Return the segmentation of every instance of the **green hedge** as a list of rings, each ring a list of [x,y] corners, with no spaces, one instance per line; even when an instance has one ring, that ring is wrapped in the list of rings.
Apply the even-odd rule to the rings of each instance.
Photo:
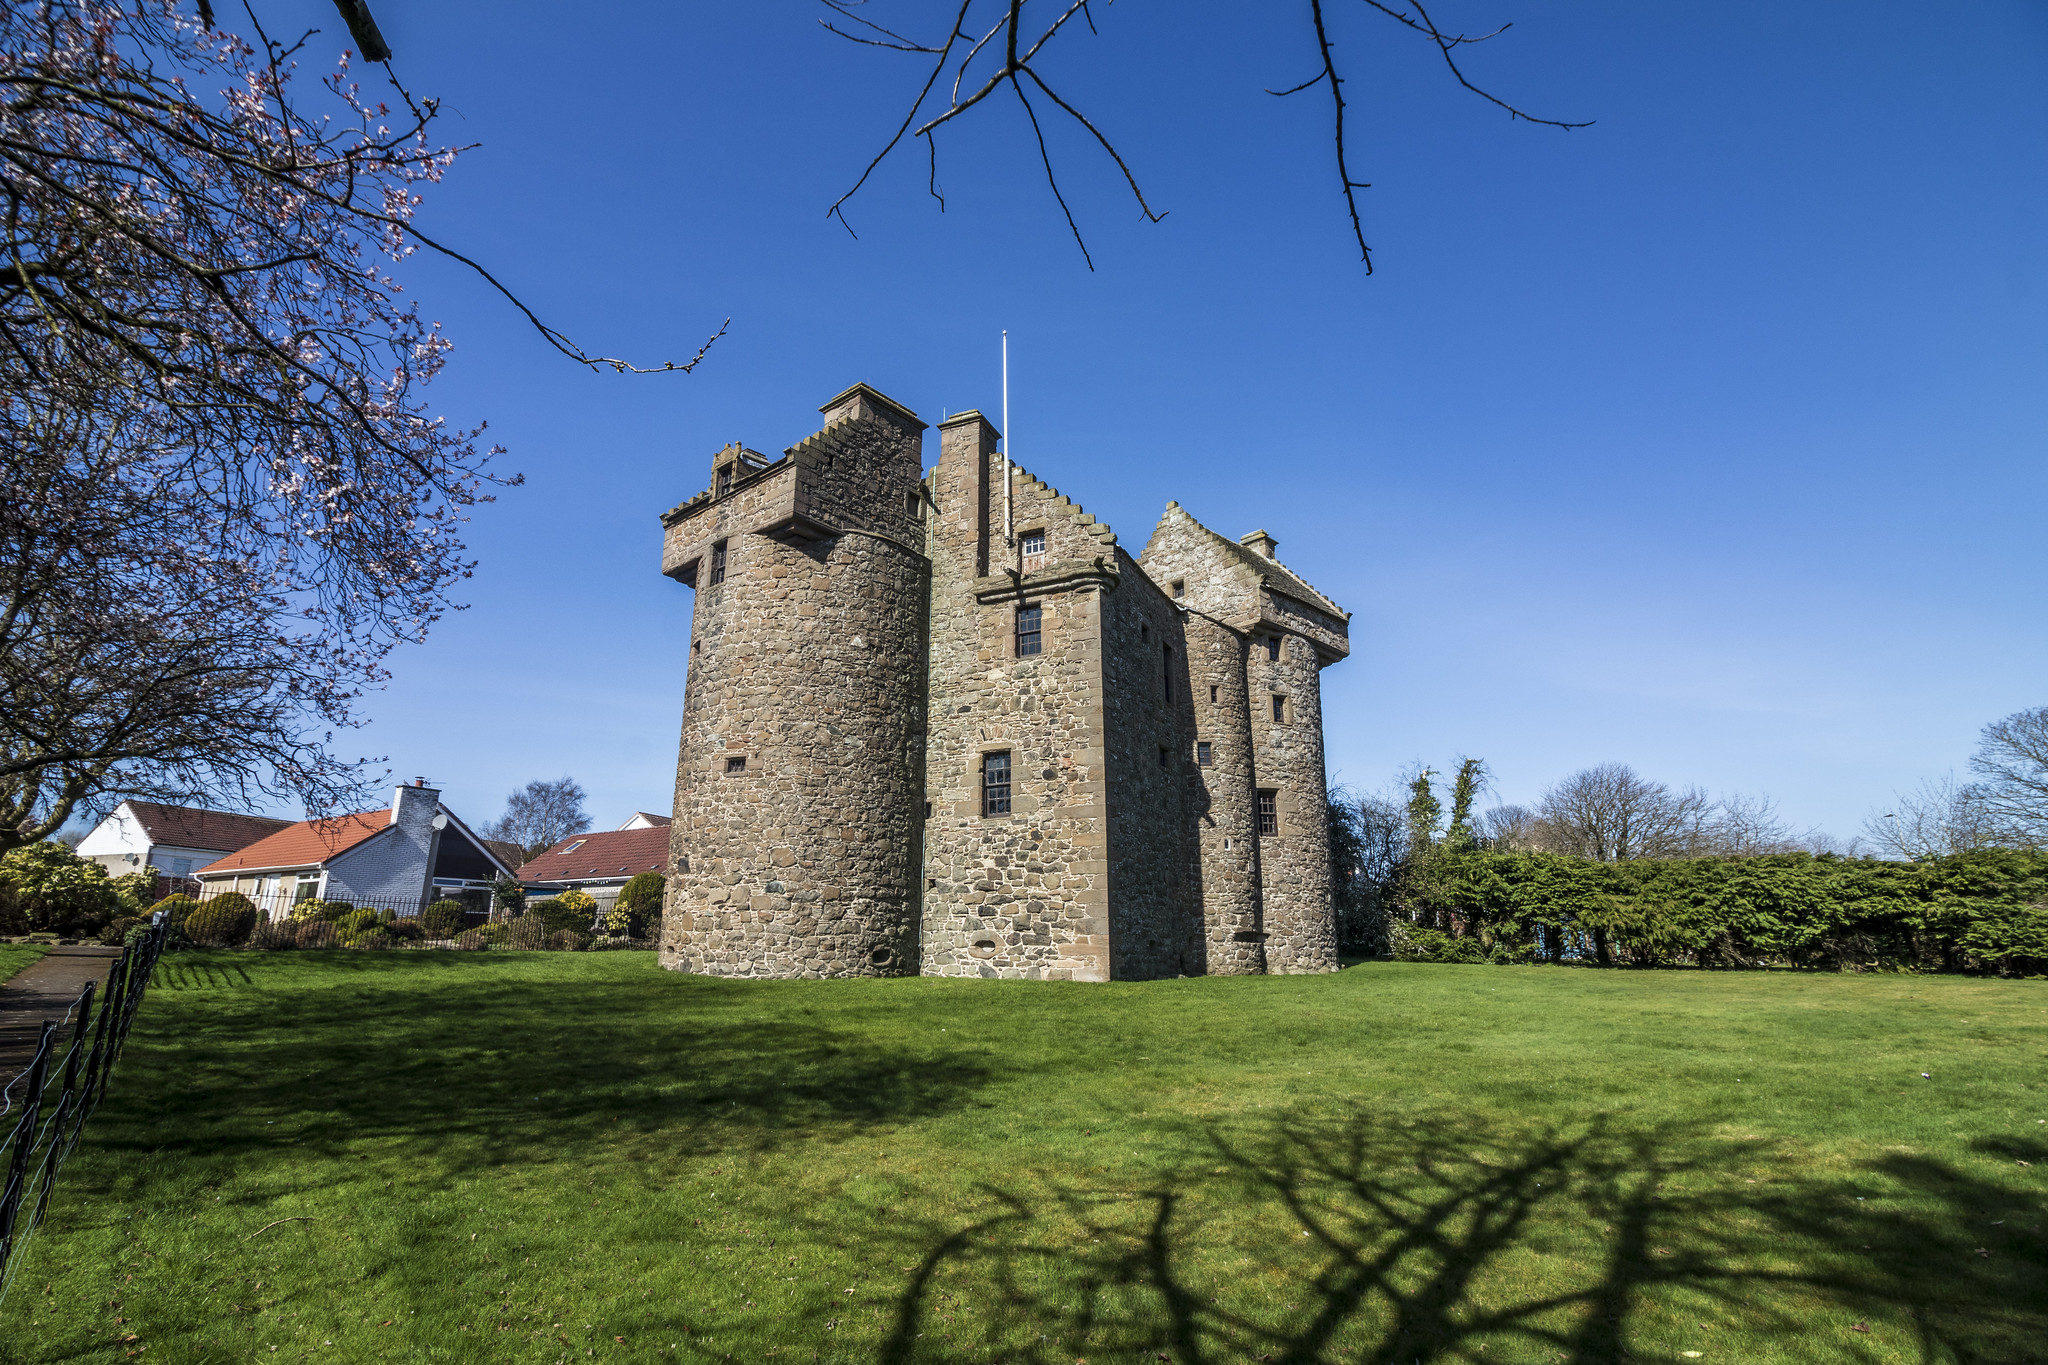
[[[1743,967],[1778,965],[2038,974],[2048,971],[2048,853],[1990,849],[1915,864],[1797,854],[1756,857],[1596,863],[1559,855],[1476,851],[1438,855],[1413,872],[1402,899],[1406,923],[1396,925],[1396,956],[1438,961],[1581,961],[1605,965]]]

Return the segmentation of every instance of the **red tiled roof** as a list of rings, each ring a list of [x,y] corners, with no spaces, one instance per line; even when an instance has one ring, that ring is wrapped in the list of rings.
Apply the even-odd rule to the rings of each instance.
[[[663,869],[667,862],[671,831],[666,825],[652,828],[576,835],[561,841],[519,869],[521,881],[547,881],[629,877],[642,872]]]
[[[132,799],[125,803],[152,844],[203,850],[236,851],[290,826],[293,822],[281,819],[175,806]]]
[[[238,870],[303,867],[321,864],[388,827],[391,814],[389,808],[312,821],[299,821],[202,868],[195,875],[203,876]]]

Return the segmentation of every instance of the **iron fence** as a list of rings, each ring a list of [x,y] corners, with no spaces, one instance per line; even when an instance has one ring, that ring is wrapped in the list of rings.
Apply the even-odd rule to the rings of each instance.
[[[0,1122],[19,1111],[12,1130],[0,1142],[0,1169],[6,1172],[0,1190],[0,1303],[4,1303],[29,1238],[45,1218],[59,1173],[77,1144],[85,1122],[97,1108],[171,930],[168,912],[158,912],[135,942],[125,947],[112,963],[104,990],[88,982],[62,1020],[45,1020],[31,1063],[0,1092]]]

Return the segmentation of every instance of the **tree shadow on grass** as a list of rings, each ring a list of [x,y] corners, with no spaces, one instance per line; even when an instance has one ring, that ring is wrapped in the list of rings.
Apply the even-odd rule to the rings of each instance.
[[[248,975],[216,961],[173,964],[158,1016],[132,1034],[114,1094],[94,1123],[95,1144],[118,1150],[187,1150],[237,1158],[287,1144],[316,1154],[378,1137],[418,1141],[421,1163],[445,1176],[559,1156],[585,1142],[606,1154],[755,1151],[947,1112],[991,1080],[990,1068],[971,1056],[893,1042],[828,1015],[829,1023],[734,983],[610,976],[534,978],[511,964],[494,973],[411,960],[454,954],[339,954],[322,968],[353,975],[344,988],[240,990]],[[167,998],[181,989],[205,992],[176,1005]]]
[[[905,1258],[915,1257],[881,1359],[895,1365],[973,1358],[1013,1361],[1358,1362],[1519,1359],[1587,1365],[1660,1358],[1736,1340],[1819,1344],[1811,1358],[1888,1361],[1904,1346],[1919,1360],[2011,1365],[2042,1359],[2048,1329],[2038,1197],[1938,1160],[1890,1158],[1866,1169],[1902,1192],[1877,1206],[1856,1201],[1857,1178],[1745,1177],[1744,1170],[1770,1170],[1768,1154],[1681,1129],[1626,1133],[1601,1122],[1572,1133],[1500,1134],[1473,1122],[1287,1119],[1251,1129],[1205,1129],[1205,1162],[1138,1187],[1070,1182],[1031,1192],[993,1188],[998,1210],[970,1225],[906,1229]]]

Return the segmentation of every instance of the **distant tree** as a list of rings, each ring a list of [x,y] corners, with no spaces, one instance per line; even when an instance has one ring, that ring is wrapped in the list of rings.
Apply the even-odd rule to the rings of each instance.
[[[1503,852],[1526,851],[1534,846],[1535,813],[1527,807],[1517,804],[1503,804],[1492,807],[1479,818],[1477,830],[1480,843],[1490,849]]]
[[[1452,851],[1464,851],[1476,846],[1476,833],[1473,822],[1473,808],[1477,798],[1489,785],[1489,775],[1483,760],[1463,758],[1453,779],[1450,822],[1445,835],[1445,844]]]
[[[1328,812],[1333,896],[1340,944],[1345,951],[1376,957],[1389,953],[1389,916],[1393,911],[1407,847],[1406,815],[1400,803],[1383,796],[1356,794],[1341,786],[1330,791]]]
[[[1539,849],[1605,862],[1698,855],[1707,843],[1715,806],[1700,788],[1677,790],[1642,777],[1625,764],[1609,763],[1580,770],[1547,790],[1539,801],[1533,833]]]
[[[1952,776],[1924,781],[1912,791],[1896,794],[1886,810],[1874,812],[1864,822],[1865,836],[1880,850],[1903,860],[1924,861],[2003,845],[2001,822],[1987,805],[1980,785],[1960,783]]]
[[[1408,795],[1404,810],[1407,849],[1412,858],[1435,845],[1441,834],[1442,806],[1429,779],[1434,775],[1430,769],[1423,768],[1406,783]]]
[[[1984,726],[1977,749],[1968,763],[1980,781],[1973,785],[1984,815],[1991,821],[2001,842],[2011,847],[2048,847],[2048,706],[2014,713]]]
[[[484,827],[484,837],[518,844],[529,861],[568,836],[589,830],[591,823],[583,804],[587,794],[573,778],[567,776],[551,781],[533,781],[508,796],[505,812],[498,820]]]

